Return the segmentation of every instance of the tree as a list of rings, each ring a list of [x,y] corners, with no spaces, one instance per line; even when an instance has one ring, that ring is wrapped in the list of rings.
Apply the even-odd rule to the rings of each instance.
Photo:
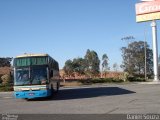
[[[73,64],[73,71],[81,75],[84,74],[85,68],[86,68],[85,64],[85,60],[82,58],[77,58],[73,59],[72,66]]]
[[[131,35],[129,36],[124,37],[120,40],[124,40],[128,42],[129,44],[129,41],[135,40],[134,36]]]
[[[102,57],[102,72],[107,72],[105,71],[109,70],[108,63],[109,65],[108,61],[109,61],[107,54],[104,54]]]
[[[67,60],[65,63],[65,65],[63,69],[67,75],[72,75],[73,71],[73,67],[72,60]]]
[[[118,64],[116,63],[114,63],[113,66],[114,71],[116,71],[117,73],[118,68]]]
[[[4,58],[0,58],[0,67],[6,67],[4,66],[10,67],[11,65],[12,58],[8,57]]]
[[[145,53],[144,42],[142,41],[136,41],[131,43],[127,46],[129,47],[123,47],[121,48],[122,52],[123,63],[121,67],[123,68],[125,72],[127,72],[132,75],[135,74],[144,74],[145,70],[144,71],[145,67],[144,69],[145,63]],[[147,57],[146,55],[147,61],[147,70],[149,74],[152,74],[153,70],[153,53],[151,49],[150,49],[148,44],[146,42],[146,47]]]
[[[63,68],[66,74],[70,76],[75,74],[76,73],[80,74],[78,75],[83,75],[85,70],[85,66],[86,68],[85,64],[85,60],[82,58],[74,58],[72,62],[72,60],[67,60],[65,63],[65,64],[64,68]]]
[[[99,74],[99,69],[100,61],[98,55],[95,51],[91,51],[88,49],[84,58],[85,60],[85,66],[86,66],[85,70],[85,74],[89,75],[91,77],[96,75]]]
[[[99,74],[99,69],[100,61],[96,52],[95,51],[91,51],[88,49],[84,58],[74,58],[72,62],[72,60],[68,60],[65,62],[64,71],[66,74],[71,76],[72,75],[74,74],[72,73],[78,73],[80,75],[85,75],[83,74],[90,76],[90,77],[95,76]]]

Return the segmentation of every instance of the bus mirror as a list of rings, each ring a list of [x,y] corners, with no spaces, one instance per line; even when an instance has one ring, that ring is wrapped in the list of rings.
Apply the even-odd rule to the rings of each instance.
[[[53,70],[51,70],[50,75],[50,77],[53,77]]]

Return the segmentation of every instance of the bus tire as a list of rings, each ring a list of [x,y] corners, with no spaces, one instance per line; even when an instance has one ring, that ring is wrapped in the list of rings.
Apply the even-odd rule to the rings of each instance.
[[[53,85],[51,85],[51,93],[50,97],[52,98],[54,93]]]
[[[59,82],[57,82],[56,85],[56,93],[58,93],[59,89],[59,85],[60,87]]]

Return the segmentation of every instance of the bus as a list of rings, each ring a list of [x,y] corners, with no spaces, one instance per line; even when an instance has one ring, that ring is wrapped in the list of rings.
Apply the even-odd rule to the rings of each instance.
[[[47,54],[26,54],[18,56],[13,60],[14,74],[14,94],[15,98],[30,99],[35,98],[46,97],[50,97],[56,92],[58,92],[60,86],[60,82],[59,67],[58,62],[51,57]]]

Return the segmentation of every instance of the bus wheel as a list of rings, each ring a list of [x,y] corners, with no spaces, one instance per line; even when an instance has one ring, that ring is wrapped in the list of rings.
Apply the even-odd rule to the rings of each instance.
[[[51,85],[51,93],[50,97],[53,97],[54,92],[53,85]]]
[[[57,82],[56,87],[56,93],[58,93],[60,84],[58,83],[60,82]]]

